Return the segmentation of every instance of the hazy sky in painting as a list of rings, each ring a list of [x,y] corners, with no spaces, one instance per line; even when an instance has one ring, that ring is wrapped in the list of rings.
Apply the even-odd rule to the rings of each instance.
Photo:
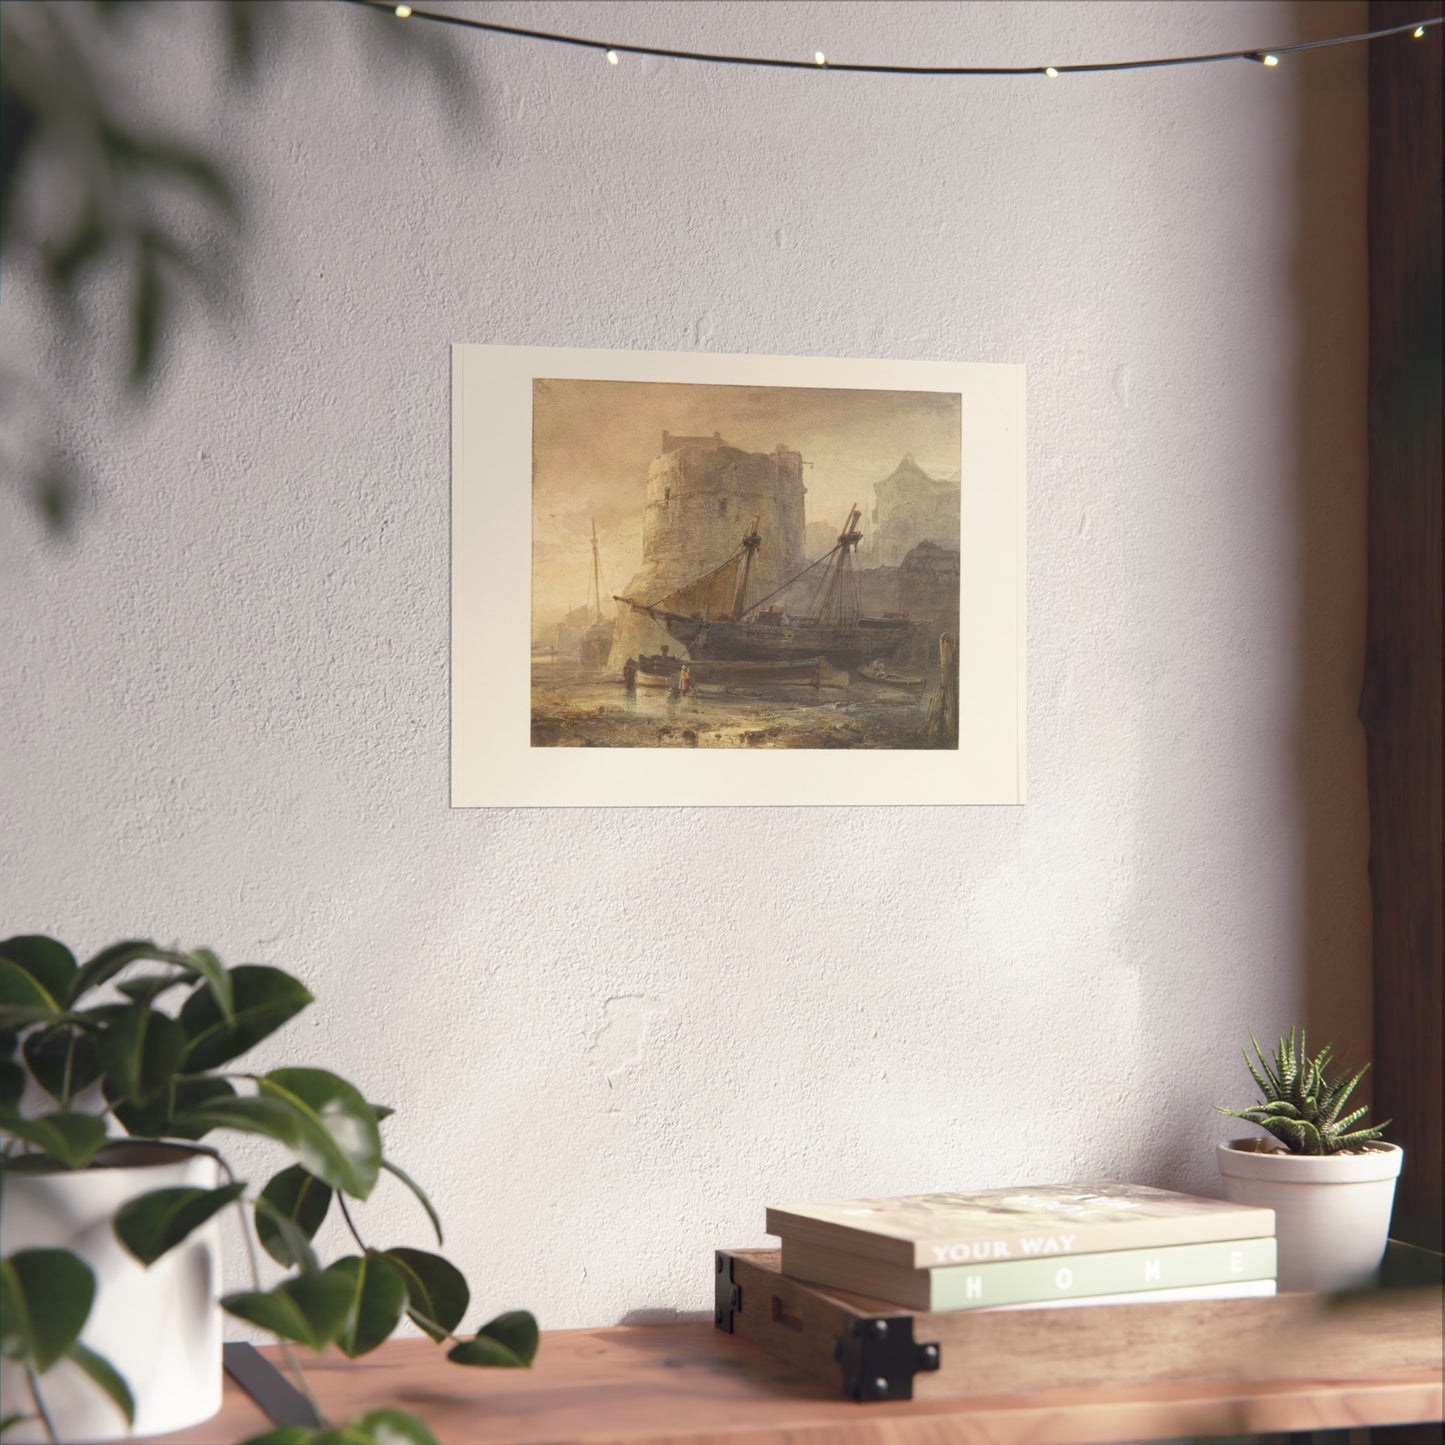
[[[840,525],[855,500],[867,515],[873,504],[872,485],[888,476],[907,452],[930,476],[957,478],[961,446],[961,405],[955,393],[732,386],[680,383],[539,379],[534,384],[533,449],[533,584],[534,636],[587,600],[591,575],[590,531],[595,517],[606,592],[621,591],[641,563],[643,511],[649,465],[659,453],[664,429],[676,435],[721,435],[726,443],[747,451],[770,452],[780,443],[803,454],[807,521]]]

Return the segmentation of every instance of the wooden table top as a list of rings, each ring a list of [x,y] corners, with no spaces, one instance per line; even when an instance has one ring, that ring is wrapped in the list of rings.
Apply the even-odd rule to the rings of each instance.
[[[298,1351],[319,1405],[337,1422],[386,1404],[423,1418],[442,1445],[517,1445],[575,1441],[577,1445],[938,1445],[1053,1445],[1333,1429],[1441,1419],[1441,1370],[1385,1371],[1363,1378],[1189,1384],[863,1404],[833,1398],[823,1385],[709,1323],[552,1331],[544,1333],[535,1365],[529,1372],[456,1367],[427,1339],[393,1340],[359,1361]],[[254,1403],[228,1378],[222,1413],[202,1426],[156,1439],[171,1445],[223,1445],[262,1431],[269,1424]],[[280,1366],[275,1350],[261,1352]]]

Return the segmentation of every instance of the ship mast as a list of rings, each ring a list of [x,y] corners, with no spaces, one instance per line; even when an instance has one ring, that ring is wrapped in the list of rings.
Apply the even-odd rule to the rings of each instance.
[[[741,544],[744,551],[743,565],[740,569],[731,614],[733,619],[742,619],[744,612],[744,608],[752,563],[761,540],[758,530],[759,517],[755,516],[747,533],[742,540]]]
[[[852,551],[857,547],[862,535],[855,527],[862,515],[856,503],[851,508],[837,543],[837,555],[835,565],[828,570],[825,589],[815,613],[819,620],[827,618],[834,594],[844,570],[848,567]],[[854,616],[844,616],[840,621],[853,622]],[[856,603],[851,610],[856,614]],[[848,600],[845,589],[844,603]]]
[[[593,612],[593,619],[594,623],[602,621],[602,611],[600,603],[601,592],[599,548],[595,525],[595,516],[591,520],[591,540],[593,564],[592,592]]]

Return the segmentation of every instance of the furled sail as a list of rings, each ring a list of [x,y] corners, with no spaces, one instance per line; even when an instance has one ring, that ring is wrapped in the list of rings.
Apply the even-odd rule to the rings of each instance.
[[[743,553],[739,552],[713,571],[652,602],[649,607],[683,616],[716,619],[730,618],[736,597],[738,573]]]

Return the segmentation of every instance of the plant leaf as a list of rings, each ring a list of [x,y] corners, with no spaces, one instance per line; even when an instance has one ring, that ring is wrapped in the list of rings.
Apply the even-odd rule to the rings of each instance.
[[[112,1222],[115,1233],[132,1255],[148,1266],[180,1243],[221,1209],[243,1193],[245,1184],[236,1182],[211,1190],[194,1187],[178,1187],[155,1190],[131,1199],[118,1210]]]
[[[98,1043],[100,1057],[106,1072],[126,1099],[141,1103],[153,1098],[169,1084],[180,1066],[188,1042],[181,1025],[167,1015],[142,1006],[130,1006],[118,1014],[100,1036]]]
[[[93,1382],[103,1390],[121,1412],[129,1426],[134,1425],[134,1402],[126,1382],[105,1357],[91,1350],[77,1340],[67,1353],[67,1357],[81,1369]]]
[[[53,997],[38,980],[13,960],[0,956],[0,1028],[20,1028],[34,1022],[53,1018],[62,1011]]]
[[[8,1430],[25,1421],[38,1418],[36,1416],[20,1412],[16,1412],[0,1418],[0,1436]]]
[[[47,1155],[72,1169],[84,1167],[106,1142],[105,1124],[101,1118],[89,1114],[69,1112],[56,1112],[34,1118],[8,1117],[0,1120],[0,1127],[40,1149]]]
[[[17,1110],[24,1093],[27,1077],[25,1069],[15,1059],[0,1059],[0,1118]]]
[[[107,982],[132,962],[143,960],[175,962],[177,957],[171,951],[162,949],[150,940],[126,940],[106,947],[90,959],[80,969],[74,981],[71,997],[72,1001],[77,1000],[85,993]]]
[[[220,1302],[226,1311],[283,1338],[296,1341],[319,1351],[335,1337],[345,1322],[352,1300],[352,1291],[344,1278],[324,1272],[288,1280],[270,1292],[242,1292],[225,1296]]]
[[[208,1070],[239,1056],[278,1028],[312,1002],[312,995],[300,982],[280,970],[262,965],[241,965],[231,970],[229,976],[233,991],[233,1017],[229,1020],[224,1017],[211,990],[198,990],[187,999],[178,1016],[189,1040],[183,1064],[188,1073]]]
[[[312,1240],[329,1212],[333,1190],[299,1165],[292,1165],[274,1176],[261,1192],[261,1198],[283,1219],[289,1221],[305,1241]],[[293,1240],[288,1240],[276,1218],[269,1212],[258,1208],[256,1216],[257,1235],[265,1251],[282,1266],[292,1267],[300,1262],[295,1252]]]
[[[511,1311],[498,1316],[481,1328],[473,1339],[461,1342],[448,1352],[448,1359],[456,1363],[486,1367],[529,1368],[536,1353],[539,1337],[535,1318],[527,1311]]]
[[[447,1260],[437,1255],[414,1249],[400,1247],[385,1251],[386,1256],[402,1272],[408,1291],[408,1316],[437,1343],[447,1337],[462,1320],[470,1301],[469,1288],[463,1275]]]
[[[409,1413],[389,1408],[384,1408],[368,1412],[349,1421],[347,1429],[356,1429],[376,1445],[437,1445],[435,1438],[422,1421]]]
[[[349,1195],[365,1200],[375,1185],[381,1158],[381,1143],[375,1115],[360,1093],[349,1083],[328,1071],[308,1068],[289,1068],[271,1071],[257,1082],[261,1097],[285,1102],[305,1123],[298,1146],[293,1146],[299,1162],[320,1179]]]
[[[7,1356],[26,1358],[41,1375],[70,1350],[89,1316],[96,1285],[91,1269],[73,1253],[62,1249],[24,1249],[0,1261],[0,1310],[5,1321],[0,1329],[0,1345]]]
[[[350,1358],[356,1358],[374,1349],[388,1338],[399,1322],[408,1298],[407,1284],[401,1271],[381,1254],[369,1250],[365,1255],[347,1257],[335,1262],[323,1273],[346,1281],[351,1293],[351,1301],[345,1321],[336,1338],[337,1346]]]
[[[252,1203],[259,1235],[263,1218],[292,1257],[291,1262],[305,1274],[315,1274],[320,1272],[319,1263],[307,1237],[290,1218],[275,1208],[266,1198],[258,1196]]]
[[[216,1099],[237,1097],[234,1087],[225,1079],[203,1076],[191,1078],[179,1077],[174,1081],[168,1095],[171,1114],[164,1127],[167,1137],[199,1141],[207,1131],[207,1127],[187,1125],[178,1117],[193,1109],[202,1107]]]
[[[94,1041],[89,1035],[73,1025],[33,1031],[26,1036],[22,1049],[26,1064],[39,1085],[59,1102],[67,1098],[67,1062],[69,1067],[68,1097],[73,1098],[96,1081],[101,1076],[102,1066]]]
[[[199,1109],[214,1099],[235,1097],[235,1088],[226,1079],[207,1076],[190,1077],[179,1076],[156,1098],[143,1104],[126,1101],[114,1087],[106,1087],[105,1094],[113,1112],[131,1136],[150,1138],[166,1137],[193,1140],[201,1139],[212,1125],[190,1122],[186,1117],[190,1111]]]
[[[28,1353],[29,1337],[29,1322],[24,1307],[24,1298],[20,1291],[18,1281],[13,1278],[8,1259],[0,1262],[0,1356],[16,1359],[24,1359]]]
[[[76,961],[70,949],[56,940],[42,935],[18,935],[0,941],[0,956],[16,965],[32,977],[58,1005],[64,1006],[70,1002],[77,971]]]
[[[275,1098],[235,1096],[210,1100],[178,1117],[175,1122],[183,1127],[205,1131],[214,1128],[227,1128],[272,1138],[295,1151],[304,1122],[289,1105]]]
[[[411,1190],[423,1207],[433,1227],[439,1247],[443,1243],[442,1226],[438,1215],[426,1194],[413,1180],[391,1161],[382,1158],[380,1167],[392,1174]]]
[[[186,956],[190,966],[206,983],[222,1019],[228,1023],[234,1020],[233,993],[231,976],[213,951],[205,948],[198,948],[190,951]]]
[[[190,975],[179,971],[169,975],[149,975],[120,982],[116,985],[117,990],[133,1003],[147,1005],[153,1004],[155,1000],[173,989],[188,985],[192,980]]]
[[[179,1118],[176,1123],[186,1128],[227,1128],[263,1135],[281,1142],[308,1171],[333,1188],[365,1198],[360,1189],[366,1179],[336,1135],[346,1138],[347,1145],[356,1144],[354,1125],[359,1114],[328,1114],[326,1120],[283,1088],[260,1081],[264,1092],[258,1096],[214,1100]],[[375,1139],[375,1119],[365,1116]],[[282,1072],[318,1073],[323,1072],[303,1070]],[[374,1152],[379,1156],[379,1138]]]
[[[1358,1144],[1381,1138],[1385,1129],[1394,1120],[1388,1119],[1376,1126],[1341,1135],[1334,1140],[1332,1152],[1353,1147]]]

